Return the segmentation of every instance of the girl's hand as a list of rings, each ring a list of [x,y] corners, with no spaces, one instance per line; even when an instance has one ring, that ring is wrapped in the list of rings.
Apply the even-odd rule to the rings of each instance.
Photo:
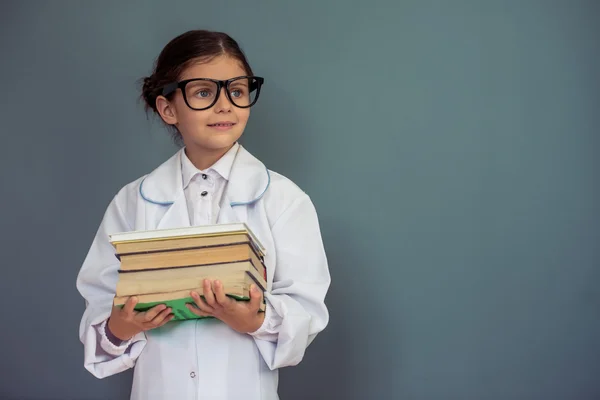
[[[199,316],[212,316],[222,321],[239,333],[249,333],[258,330],[261,326],[264,320],[264,313],[259,311],[259,307],[263,300],[263,295],[254,284],[251,286],[250,295],[250,301],[238,301],[227,296],[224,291],[222,283],[217,279],[211,284],[211,280],[204,280],[204,300],[196,292],[192,290],[191,295],[194,300],[195,305],[189,304],[185,304],[190,311]]]
[[[107,323],[109,330],[114,336],[123,341],[128,340],[140,332],[145,331],[159,327],[170,321],[175,316],[171,313],[171,309],[162,304],[154,307],[144,312],[137,312],[133,309],[138,300],[134,297],[130,297],[122,308],[117,306],[113,307],[111,314]]]

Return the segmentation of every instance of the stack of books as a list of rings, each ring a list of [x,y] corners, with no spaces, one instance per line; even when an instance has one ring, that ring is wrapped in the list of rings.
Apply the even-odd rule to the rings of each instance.
[[[165,304],[172,309],[174,316],[173,320],[183,320],[200,318],[188,310],[185,304],[194,302],[189,292],[195,291],[202,297],[204,279],[221,280],[226,295],[239,301],[248,301],[252,283],[261,291],[266,291],[266,268],[264,264],[265,249],[246,224],[220,224],[181,228],[117,233],[110,235],[110,242],[114,246],[116,257],[121,261],[114,305],[122,307],[130,296],[136,296],[138,300],[135,310],[144,311],[159,304]],[[264,300],[260,310],[264,311]]]

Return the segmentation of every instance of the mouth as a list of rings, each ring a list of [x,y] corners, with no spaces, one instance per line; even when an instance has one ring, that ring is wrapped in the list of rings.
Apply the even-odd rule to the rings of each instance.
[[[224,122],[220,122],[212,124],[208,124],[209,127],[221,128],[224,129],[233,127],[236,124],[233,122],[226,121]]]

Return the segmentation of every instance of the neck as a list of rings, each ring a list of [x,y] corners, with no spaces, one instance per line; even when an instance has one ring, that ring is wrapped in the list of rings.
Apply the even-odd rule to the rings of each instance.
[[[228,147],[223,149],[210,149],[202,148],[195,146],[186,146],[185,151],[187,156],[194,166],[200,170],[205,170],[210,167],[214,164],[230,150],[234,146],[232,145]]]

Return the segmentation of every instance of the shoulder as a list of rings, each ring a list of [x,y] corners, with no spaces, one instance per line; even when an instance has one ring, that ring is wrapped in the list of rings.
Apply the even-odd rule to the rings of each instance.
[[[115,193],[106,210],[104,218],[115,218],[122,221],[131,229],[135,224],[136,209],[139,205],[139,193],[140,185],[147,175],[144,175],[124,185]]]
[[[126,202],[135,199],[139,196],[140,192],[140,188],[143,182],[148,176],[148,174],[139,177],[134,180],[127,183],[119,189],[115,195],[115,199],[117,199],[121,202]]]
[[[269,169],[268,171],[270,179],[269,183],[269,187],[265,195],[266,196],[273,197],[286,202],[292,202],[299,198],[307,197],[308,196],[305,191],[289,178],[279,173]]]
[[[312,211],[313,207],[310,197],[305,191],[289,178],[279,173],[269,169],[269,186],[265,193],[263,200],[271,225],[278,221],[285,214],[300,212],[300,210],[306,210],[307,208]]]
[[[151,203],[169,205],[173,200],[172,196],[177,186],[174,176],[181,173],[179,165],[181,149],[166,160],[159,164],[152,170],[147,173],[124,185],[115,195],[115,200],[119,206],[126,207],[130,210],[144,200],[149,198]]]

